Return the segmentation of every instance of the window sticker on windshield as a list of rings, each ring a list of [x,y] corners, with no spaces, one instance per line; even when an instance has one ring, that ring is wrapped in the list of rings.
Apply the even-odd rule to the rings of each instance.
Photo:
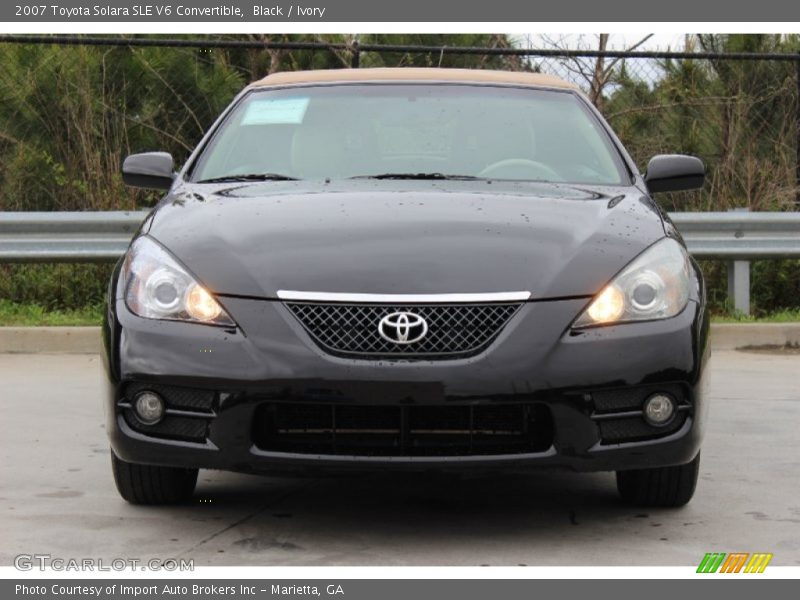
[[[251,101],[247,108],[241,123],[243,125],[272,124],[298,124],[302,123],[310,100],[307,96],[306,97],[260,99]]]

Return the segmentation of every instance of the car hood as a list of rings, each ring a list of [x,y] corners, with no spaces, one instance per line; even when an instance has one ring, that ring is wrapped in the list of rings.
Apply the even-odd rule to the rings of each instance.
[[[207,287],[217,294],[275,298],[278,290],[384,294],[480,293],[530,291],[533,299],[593,295],[642,250],[666,234],[658,209],[636,187],[591,189],[587,187],[514,182],[398,181],[361,180],[337,183],[273,182],[213,186],[185,184],[176,187],[156,208],[145,230],[178,257]]]

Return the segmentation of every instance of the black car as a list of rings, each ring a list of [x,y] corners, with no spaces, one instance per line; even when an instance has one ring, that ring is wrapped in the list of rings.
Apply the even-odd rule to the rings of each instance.
[[[108,375],[107,421],[117,490],[130,503],[157,504],[183,501],[192,496],[199,468],[265,473],[364,470],[483,470],[563,467],[581,471],[616,471],[621,498],[639,505],[679,506],[691,500],[696,485],[705,406],[702,389],[708,325],[703,277],[672,223],[651,197],[653,193],[701,187],[705,168],[696,157],[656,155],[643,177],[603,118],[572,84],[541,74],[411,68],[277,73],[247,87],[225,111],[176,175],[166,152],[128,156],[122,174],[129,185],[169,190],[143,223],[111,279],[104,333]]]

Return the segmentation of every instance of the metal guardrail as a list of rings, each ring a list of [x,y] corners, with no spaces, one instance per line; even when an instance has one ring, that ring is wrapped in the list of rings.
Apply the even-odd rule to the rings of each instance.
[[[146,211],[106,211],[100,212],[0,212],[0,262],[72,262],[76,263],[116,261],[126,250],[132,237],[146,215]]]
[[[146,215],[146,211],[117,212],[0,212],[0,262],[109,262],[117,260],[125,251],[132,236]],[[685,212],[669,214],[683,236],[691,253],[697,258],[729,260],[729,293],[736,308],[749,313],[749,261],[758,259],[800,257],[800,212],[782,213],[718,212],[708,213]]]
[[[117,260],[124,252],[132,236],[146,215],[147,211],[109,211],[105,212],[0,212],[0,262],[109,262]],[[766,213],[732,212],[680,212],[669,214],[683,236],[691,253],[696,257],[735,260],[752,260],[766,258],[800,257],[800,212]]]
[[[681,233],[691,253],[698,258],[751,259],[800,257],[800,212],[751,213],[747,212],[682,212],[669,215]]]

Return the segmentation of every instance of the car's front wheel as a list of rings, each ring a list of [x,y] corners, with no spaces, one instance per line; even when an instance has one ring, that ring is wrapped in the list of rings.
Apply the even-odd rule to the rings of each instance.
[[[112,449],[111,454],[113,475],[119,494],[127,501],[133,504],[156,505],[176,504],[184,502],[190,499],[195,489],[198,473],[198,469],[156,466],[131,463],[118,458]]]
[[[618,471],[616,475],[618,491],[623,500],[628,503],[639,506],[658,507],[678,507],[687,504],[691,499],[695,490],[699,472],[700,453],[690,462],[682,465],[638,470]]]

